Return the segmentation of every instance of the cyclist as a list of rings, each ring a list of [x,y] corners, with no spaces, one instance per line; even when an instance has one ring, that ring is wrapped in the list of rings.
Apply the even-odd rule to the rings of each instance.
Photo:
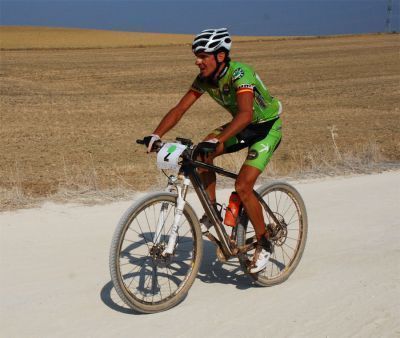
[[[151,135],[144,139],[149,153],[153,143],[174,127],[194,102],[206,92],[219,104],[230,112],[232,116],[231,121],[213,131],[198,145],[207,155],[202,158],[206,162],[212,164],[214,158],[222,154],[233,152],[248,147],[248,154],[235,183],[235,188],[242,202],[248,216],[254,227],[257,238],[256,250],[249,270],[252,274],[260,271],[266,267],[274,247],[268,238],[261,205],[253,192],[254,185],[259,175],[263,172],[273,153],[280,143],[281,137],[281,120],[279,116],[282,109],[281,103],[275,98],[270,95],[268,90],[259,77],[251,67],[242,63],[231,61],[229,54],[232,42],[226,27],[220,29],[207,29],[196,35],[192,44],[192,50],[195,56],[195,64],[199,69],[199,74],[195,79],[191,87],[175,107],[168,112]],[[216,209],[216,176],[214,172],[204,170],[200,175],[211,201]],[[203,217],[200,221],[208,227],[207,217]]]

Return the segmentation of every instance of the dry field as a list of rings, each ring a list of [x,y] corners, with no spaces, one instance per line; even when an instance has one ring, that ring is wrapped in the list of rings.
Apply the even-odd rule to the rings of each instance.
[[[150,46],[154,38],[147,39],[149,46],[116,47],[112,38],[107,49],[104,38],[102,48],[61,49],[45,40],[42,49],[24,49],[21,43],[13,50],[1,50],[1,54],[0,201],[2,209],[27,202],[32,199],[63,193],[67,196],[95,192],[101,195],[112,189],[118,193],[151,188],[163,181],[155,166],[154,155],[148,156],[142,147],[134,144],[134,140],[150,133],[165,113],[176,103],[189,87],[197,72],[189,46],[179,40],[163,40],[156,46]],[[400,91],[399,34],[318,38],[280,39],[240,42],[234,42],[231,58],[252,64],[273,93],[283,102],[284,140],[264,176],[291,176],[307,173],[334,174],[383,168],[390,163],[397,165],[400,159]],[[229,120],[229,115],[205,95],[190,110],[168,137],[183,136],[198,141],[213,128]],[[223,163],[235,170],[244,154],[229,158]],[[10,46],[10,36],[2,28],[1,32],[2,49]],[[57,35],[62,41],[67,32],[56,30]],[[94,47],[88,42],[86,47]]]
[[[67,49],[110,48],[139,47],[167,45],[175,45],[190,44],[193,38],[193,35],[178,34],[141,33],[135,32],[126,32],[102,30],[88,30],[65,28],[33,27],[25,26],[4,26],[0,28],[0,49],[7,50],[34,49],[38,50],[45,49]],[[251,41],[263,39],[262,37],[241,37],[234,38],[238,41]],[[271,39],[279,39],[279,37],[268,38]]]

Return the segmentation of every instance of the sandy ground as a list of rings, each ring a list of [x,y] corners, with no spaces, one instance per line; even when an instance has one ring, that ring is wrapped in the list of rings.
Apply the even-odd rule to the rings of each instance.
[[[305,199],[309,216],[309,238],[303,258],[298,268],[286,283],[270,288],[255,287],[237,268],[237,262],[222,264],[216,261],[215,250],[209,242],[205,242],[205,254],[198,278],[183,303],[167,312],[150,315],[138,315],[125,308],[113,290],[108,271],[108,251],[115,224],[130,202],[124,202],[88,207],[47,203],[40,208],[0,214],[1,234],[1,308],[0,337],[11,337],[249,337],[400,337],[400,252],[400,223],[398,213],[400,205],[400,171],[373,175],[302,182],[293,182]]]

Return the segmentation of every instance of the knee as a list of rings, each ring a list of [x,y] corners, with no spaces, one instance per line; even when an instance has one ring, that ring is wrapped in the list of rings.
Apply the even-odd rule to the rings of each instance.
[[[242,201],[243,201],[247,200],[248,196],[252,193],[253,187],[250,183],[243,180],[238,179],[235,183],[235,189]]]

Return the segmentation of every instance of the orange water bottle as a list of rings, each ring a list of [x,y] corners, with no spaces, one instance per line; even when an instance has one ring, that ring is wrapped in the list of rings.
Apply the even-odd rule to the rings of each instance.
[[[241,201],[239,195],[234,190],[231,194],[229,201],[229,204],[226,210],[224,221],[225,225],[233,227],[236,226],[236,219],[238,215],[240,209]]]

